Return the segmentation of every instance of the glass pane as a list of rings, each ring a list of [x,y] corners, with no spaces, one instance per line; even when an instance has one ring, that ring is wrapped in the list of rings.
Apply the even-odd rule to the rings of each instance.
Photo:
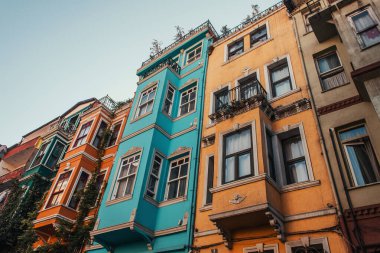
[[[275,83],[274,90],[274,95],[276,96],[280,96],[285,93],[291,90],[291,86],[290,81],[291,80],[287,79],[283,81],[276,84]]]
[[[118,186],[116,194],[116,198],[124,196],[123,195],[123,194],[125,191],[127,180],[128,179],[122,179],[124,180],[120,180]]]
[[[331,54],[322,58],[318,59],[318,65],[320,73],[324,73],[330,71],[330,70],[338,67],[341,66],[341,65],[338,58],[336,53],[332,53],[334,54]]]
[[[356,28],[357,31],[361,31],[369,27],[374,25],[375,24],[371,17],[370,16],[368,12],[369,11],[363,11],[363,12],[356,15],[352,17],[352,19]]]
[[[187,174],[188,168],[188,164],[183,164],[181,167],[180,176],[183,177],[181,176],[186,176]]]
[[[296,137],[295,137],[285,140],[284,143],[284,150],[286,158],[287,161],[304,156],[302,141],[300,136]]]
[[[276,82],[284,78],[289,77],[289,74],[288,65],[286,64],[283,65],[271,71],[272,82]]]
[[[185,95],[183,95],[182,98],[181,104],[187,103],[189,100],[189,95],[187,94]]]
[[[247,149],[251,147],[251,129],[247,129],[245,130],[226,137],[226,155],[232,154],[237,152],[243,150]]]
[[[179,190],[178,197],[181,197],[185,195],[186,185],[186,178],[180,180]]]
[[[360,35],[366,47],[368,47],[372,45],[376,44],[380,42],[380,32],[378,28],[376,27],[374,27],[366,31],[361,33]]]
[[[135,175],[131,176],[130,176],[127,181],[126,192],[125,190],[125,195],[127,195],[131,194],[134,181]]]
[[[234,163],[235,161],[234,157],[232,157],[227,159],[226,158],[225,165],[225,182],[229,182],[235,179]]]
[[[251,174],[251,157],[250,153],[248,154],[246,154],[239,156],[239,177],[242,177],[247,176]]]
[[[126,176],[128,171],[129,166],[130,165],[123,162],[123,165],[122,165],[119,178]]]
[[[170,183],[169,182],[168,198],[169,199],[175,198],[177,197],[178,181],[175,181]]]
[[[363,185],[375,182],[377,181],[375,176],[374,169],[371,163],[368,152],[363,142],[363,144],[349,145],[345,146],[347,147],[348,154],[353,172],[357,182],[357,185]]]
[[[367,133],[365,127],[366,126],[361,126],[359,127],[345,131],[339,133],[340,140],[343,141],[350,139],[352,139],[360,136],[367,135]]]
[[[154,192],[156,183],[157,181],[157,179],[151,176],[149,180],[148,186],[148,190],[152,191],[153,192]]]
[[[179,167],[175,167],[171,169],[170,173],[169,180],[172,180],[178,178],[179,172]]]
[[[300,182],[307,181],[309,180],[307,170],[306,163],[304,160],[292,164],[288,166],[287,176],[288,176],[287,180],[288,184],[296,183]]]

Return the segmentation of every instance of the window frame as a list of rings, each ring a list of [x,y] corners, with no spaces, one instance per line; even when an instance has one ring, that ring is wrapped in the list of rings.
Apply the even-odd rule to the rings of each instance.
[[[146,186],[144,195],[149,198],[151,198],[155,200],[157,200],[158,189],[160,181],[161,175],[163,168],[164,162],[164,156],[159,153],[160,152],[155,151],[152,157],[151,166],[150,165],[149,175],[147,178]],[[156,182],[154,189],[154,192],[150,192],[153,193],[153,196],[150,196],[146,193],[151,190],[148,189],[150,180],[152,174],[154,178],[155,176]],[[161,162],[159,168],[158,175],[154,175],[152,172],[153,170],[153,166],[156,160],[155,157],[159,157],[161,160]]]
[[[99,147],[94,145],[94,142],[98,136],[99,131],[102,124],[103,123],[105,124],[105,128],[104,131],[106,132],[109,126],[109,123],[103,119],[101,119],[98,124],[95,133],[94,131],[94,136],[92,137],[91,144],[92,146],[98,149]],[[99,144],[100,146],[101,140],[100,138],[98,146]]]
[[[87,186],[92,177],[92,174],[87,170],[83,168],[81,168],[75,180],[75,182],[73,186],[70,190],[70,194],[65,204],[65,206],[71,209],[75,210],[79,210],[78,209],[81,199],[79,199],[77,206],[75,209],[74,208],[69,206],[74,196],[74,194],[78,185],[80,177],[81,177],[82,173],[84,173],[88,175],[88,177],[83,189],[84,190]]]
[[[62,141],[58,139],[54,144],[54,145],[50,151],[48,156],[47,157],[46,162],[45,160],[44,165],[48,168],[49,168],[47,164],[52,154],[58,143],[62,144],[63,146],[63,148],[60,155],[59,156],[55,165],[53,166],[57,166],[57,165],[64,155],[65,153],[65,149],[67,148],[67,144]],[[52,169],[54,170],[54,168],[50,168]]]
[[[270,83],[269,82],[270,86],[271,94],[272,98],[276,98],[281,97],[285,94],[293,90],[293,81],[291,75],[291,70],[289,66],[289,63],[287,58],[284,58],[275,63],[268,66],[269,77]],[[287,65],[289,76],[276,81],[275,83],[273,82],[272,73],[275,70],[277,70],[281,68],[281,67],[286,64]],[[290,86],[290,90],[282,94],[278,95],[276,93],[274,88],[276,84],[278,84],[286,80],[289,80]],[[272,66],[271,68],[271,65],[275,65],[277,66]],[[284,62],[279,62],[282,61]]]
[[[132,119],[136,120],[152,113],[153,109],[154,109],[155,99],[157,95],[158,86],[157,83],[155,84],[147,87],[140,92],[138,102],[136,106],[134,118]],[[144,93],[147,93],[147,97],[149,98],[149,95],[151,90],[153,90],[154,94],[153,98],[151,100],[147,100],[144,104],[141,104],[142,99],[144,95]],[[139,113],[141,109],[142,106],[148,105],[149,102],[152,102],[152,106],[150,111],[146,111],[142,114],[139,115]]]
[[[47,153],[47,149],[50,147],[51,143],[51,139],[50,139],[47,141],[42,143],[36,154],[33,159],[32,163],[30,165],[29,170],[38,166],[42,164],[43,165],[44,165],[43,161],[44,157]],[[40,153],[41,149],[43,146],[45,147],[43,153],[41,157],[41,160],[37,163],[39,164],[35,164],[35,162]]]
[[[268,40],[269,39],[268,28],[267,23],[265,23],[254,30],[249,34],[250,48],[256,47],[258,45]],[[255,43],[252,43],[252,36],[256,34],[262,30],[265,29],[266,31],[265,35],[260,36],[259,38],[255,40]],[[263,40],[260,39],[263,37],[265,37],[265,39]]]
[[[45,209],[56,207],[60,205],[59,203],[55,205],[50,205],[49,207],[49,203],[51,202],[53,196],[55,195],[62,194],[62,196],[59,202],[62,202],[66,188],[68,187],[70,181],[73,174],[73,169],[69,169],[71,170],[64,171],[61,173],[57,175],[57,179],[54,184],[54,185],[49,192],[49,197],[48,197],[46,202],[44,208]],[[68,177],[67,178],[67,183],[64,189],[61,190],[57,192],[55,192],[55,190],[59,181],[60,177],[65,174],[67,174],[70,173]]]
[[[181,117],[189,114],[197,110],[197,105],[198,87],[198,83],[196,82],[194,82],[184,89],[183,88],[180,92],[180,99],[178,109],[177,117]],[[183,94],[187,92],[194,89],[195,89],[195,95],[194,99],[195,100],[190,100],[185,103],[188,107],[189,109],[186,113],[182,114],[181,108],[183,105],[182,106]],[[194,109],[192,110],[190,110],[190,103],[192,103],[190,102],[194,101]],[[188,93],[190,99],[190,94],[192,93]]]
[[[254,157],[253,134],[253,129],[254,129],[251,125],[247,125],[231,132],[224,134],[222,138],[223,138],[222,154],[222,182],[221,180],[222,185],[223,185],[244,179],[250,177],[255,176],[255,172]],[[247,130],[248,128],[250,131],[250,143],[251,145],[250,149],[240,150],[239,151],[232,154],[226,155],[226,138],[233,135],[237,134],[243,131]],[[239,163],[238,159],[240,155],[248,154],[249,152],[250,156],[250,160],[251,168],[250,174],[242,177],[238,177]],[[235,177],[233,180],[226,182],[225,177],[226,177],[225,173],[226,169],[226,159],[231,158],[229,157],[234,157],[234,171]]]
[[[186,50],[185,53],[185,62],[184,66],[185,66],[189,65],[193,63],[197,60],[198,60],[202,57],[203,51],[203,42],[201,42]],[[189,56],[193,51],[194,53],[194,58],[189,58]],[[200,51],[197,55],[196,52],[199,48],[200,50]],[[192,59],[190,62],[189,59]]]
[[[225,86],[217,91],[213,92],[213,104],[214,112],[218,112],[223,106],[228,105],[230,105],[229,90],[230,90],[228,86]],[[218,98],[219,95],[223,93],[226,93],[227,97],[227,103],[222,106],[222,107],[218,108],[217,104]]]
[[[243,54],[245,52],[244,45],[244,36],[230,43],[226,46],[227,48],[227,60],[233,59],[239,55]],[[241,43],[242,41],[242,46],[236,50],[235,49],[233,55],[230,51],[230,48],[236,44]],[[242,52],[238,53],[237,52],[239,51],[242,50]]]
[[[72,142],[72,149],[79,147],[86,144],[87,140],[89,136],[93,125],[94,119],[91,119],[81,124],[78,132],[75,137],[75,141]],[[84,136],[80,136],[80,134],[84,126],[86,125],[89,124],[88,129],[89,127],[87,134],[83,137]],[[79,144],[77,143],[79,143],[78,139],[80,138],[84,140],[84,141]]]
[[[167,87],[165,96],[163,105],[162,110],[166,115],[171,116],[173,115],[173,110],[175,98],[176,93],[176,89],[169,81]],[[169,112],[167,112],[165,111],[165,107],[166,101],[169,101],[170,103]],[[172,89],[173,91],[172,99],[171,101],[168,99],[169,89]]]
[[[260,246],[247,247],[243,248],[243,253],[265,253],[265,251],[272,250],[275,252],[273,253],[278,253],[278,244],[262,244],[260,248]],[[260,250],[262,249],[263,251]]]
[[[185,199],[187,196],[188,187],[189,179],[189,173],[191,169],[191,154],[192,153],[188,152],[179,157],[174,159],[169,162],[169,167],[168,172],[165,189],[164,201],[169,201],[178,199],[183,198]],[[187,157],[188,159],[188,165],[187,174],[184,176],[180,176],[180,167],[179,165],[178,177],[170,181],[170,175],[172,168],[172,164],[180,160],[186,160]],[[183,196],[178,196],[179,194],[180,183],[178,183],[176,195],[176,197],[172,198],[169,199],[169,187],[170,183],[176,181],[180,182],[183,178],[186,178],[186,184],[184,194]]]
[[[216,161],[214,153],[206,157],[206,165],[205,167],[207,171],[205,171],[205,186],[203,202],[203,206],[211,206],[213,202],[213,195],[210,191],[214,186],[215,165],[215,163]],[[213,165],[211,169],[210,167],[210,161],[211,157],[213,160]],[[209,202],[208,200],[208,196],[212,196],[209,198],[211,198]],[[211,178],[211,182],[210,181],[210,176]],[[210,183],[212,184],[210,186],[209,183]],[[212,173],[209,172],[212,171]]]
[[[309,245],[322,244],[324,249],[325,253],[330,253],[330,249],[328,241],[329,240],[325,237],[322,237],[318,238],[307,238],[307,240],[304,240],[309,242]],[[292,253],[292,248],[297,247],[304,246],[301,240],[297,240],[293,241],[289,241],[285,242],[285,252],[288,253]]]
[[[263,128],[264,132],[265,139],[266,157],[267,173],[269,174],[270,178],[276,182],[278,181],[277,170],[276,164],[276,160],[275,151],[273,143],[273,137],[275,136],[271,130],[266,126]],[[270,160],[272,160],[273,166],[273,168],[271,168]],[[269,155],[270,151],[272,153],[272,157],[270,159]],[[271,151],[268,143],[270,142],[271,144]]]
[[[123,121],[125,120],[120,120],[116,122],[111,125],[112,132],[110,136],[108,141],[107,142],[106,148],[108,148],[112,147],[116,145],[120,135],[122,129]],[[112,144],[111,145],[112,138],[114,134],[114,130],[116,125],[120,125],[120,127],[116,135],[115,142]]]
[[[128,196],[132,196],[133,195],[135,183],[136,183],[137,175],[141,161],[142,155],[142,151],[140,150],[138,151],[128,155],[121,158],[120,157],[120,161],[118,165],[118,169],[115,180],[113,186],[112,191],[110,191],[111,195],[110,200],[114,200],[121,199]],[[127,170],[127,175],[122,178],[120,178],[121,170],[123,165],[123,161],[128,159],[132,157],[137,157],[135,156],[139,156],[139,158],[138,163],[136,167],[136,170],[133,174],[129,175]],[[119,185],[120,185],[119,181],[125,179],[127,179],[126,188],[127,186],[129,177],[130,177],[134,175],[134,179],[132,183],[131,190],[130,194],[125,194],[125,193],[121,196],[117,197],[117,193]]]

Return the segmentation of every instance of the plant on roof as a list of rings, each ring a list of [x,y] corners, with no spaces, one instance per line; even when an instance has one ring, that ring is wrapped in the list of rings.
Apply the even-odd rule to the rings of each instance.
[[[183,39],[183,38],[185,34],[184,29],[178,25],[176,27],[175,25],[176,33],[174,37],[174,39],[175,41]]]

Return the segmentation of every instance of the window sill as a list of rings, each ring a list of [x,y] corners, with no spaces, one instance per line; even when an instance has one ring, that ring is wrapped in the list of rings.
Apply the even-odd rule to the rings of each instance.
[[[158,207],[162,207],[174,204],[188,200],[187,199],[185,195],[184,197],[174,198],[176,199],[165,200],[161,202],[160,201]]]
[[[321,184],[320,180],[315,180],[313,181],[308,181],[297,183],[292,184],[281,187],[281,192],[289,192],[297,190],[299,190],[316,186],[319,186]]]
[[[240,186],[258,181],[263,180],[267,177],[266,176],[265,174],[262,175],[249,177],[244,179],[238,180],[228,183],[218,186],[214,188],[210,189],[211,193],[214,193],[237,187]]]
[[[355,186],[347,188],[347,190],[354,190],[362,188],[365,188],[377,185],[380,185],[380,181],[379,181],[377,182],[376,182],[364,185],[359,186]]]
[[[130,125],[131,124],[151,114],[152,114],[152,111],[148,112],[150,113],[146,113],[138,117],[133,119],[133,120],[130,121]]]
[[[380,44],[380,42],[378,42],[370,46],[366,47],[360,47],[360,49],[362,52],[371,48]]]
[[[110,200],[106,202],[106,206],[108,206],[122,202],[132,199],[132,195],[130,194],[131,195],[126,195],[126,196],[111,200]]]
[[[269,99],[268,102],[271,103],[275,102],[289,96],[301,91],[301,88],[298,88],[291,90],[286,93],[285,93],[280,96]]]
[[[207,211],[212,210],[212,205],[210,204],[206,205],[205,205],[200,208],[199,209],[200,212],[204,212]]]

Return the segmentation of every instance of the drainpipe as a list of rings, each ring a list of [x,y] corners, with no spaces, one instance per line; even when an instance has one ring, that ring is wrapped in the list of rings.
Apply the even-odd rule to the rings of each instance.
[[[331,128],[329,130],[330,136],[333,146],[334,152],[337,162],[339,170],[340,177],[343,183],[344,190],[350,210],[352,214],[354,225],[355,230],[354,230],[357,235],[357,240],[358,240],[361,251],[365,253],[367,252],[364,241],[363,241],[361,232],[360,227],[358,224],[355,213],[354,213],[352,201],[347,189],[347,185],[345,180],[341,163],[338,154],[337,148],[334,139],[334,130],[335,129]]]
[[[317,129],[320,137],[320,141],[322,145],[322,149],[325,156],[325,160],[327,164],[328,173],[332,183],[334,195],[336,199],[338,206],[338,217],[339,213],[343,218],[343,224],[345,229],[348,233],[348,240],[351,248],[354,250],[353,243],[351,236],[349,232],[346,218],[343,213],[343,209],[340,197],[338,192],[336,180],[332,171],[331,167],[331,163],[329,155],[327,151],[326,142],[323,134],[321,125],[320,120],[316,112],[316,107],[313,92],[311,88],[309,76],[305,64],[305,59],[299,38],[298,28],[296,24],[296,20],[294,16],[292,18],[293,24],[293,28],[295,35],[299,52],[300,52],[302,60],[302,66],[305,77],[307,82],[308,92],[310,96],[310,100],[314,109],[312,110],[315,118],[317,122]]]
[[[199,101],[203,101],[201,105],[198,124],[199,128],[199,132],[197,142],[197,146],[198,148],[195,159],[194,159],[197,165],[198,163],[198,170],[195,171],[195,176],[193,186],[193,190],[191,206],[190,222],[189,237],[188,241],[189,243],[188,248],[191,250],[193,243],[194,224],[195,222],[196,211],[197,191],[194,189],[197,189],[199,167],[199,160],[201,149],[201,142],[203,123],[204,102],[204,98],[206,81],[206,75],[208,63],[208,50],[205,52],[207,55],[204,61],[204,69],[203,84],[203,88],[201,92],[201,96]],[[208,38],[208,43],[212,43],[212,38],[210,38],[209,40]],[[208,45],[207,49],[208,49],[210,45]]]

